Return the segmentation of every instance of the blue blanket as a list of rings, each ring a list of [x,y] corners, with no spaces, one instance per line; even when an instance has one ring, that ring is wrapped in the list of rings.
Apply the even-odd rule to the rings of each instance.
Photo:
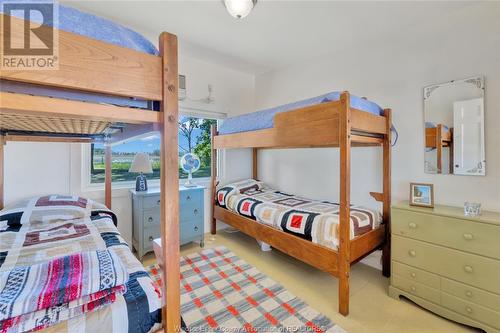
[[[58,8],[59,19],[56,25],[61,30],[81,35],[112,44],[151,54],[157,55],[158,52],[155,46],[147,39],[138,33],[130,29],[106,19],[90,14],[78,10],[70,7],[59,5]],[[41,19],[38,15],[33,15],[31,19],[39,24]],[[10,1],[0,0],[0,12],[3,12],[3,5]],[[24,12],[16,11],[11,13],[14,16],[18,16]],[[30,2],[29,0],[15,2]]]
[[[331,101],[336,101],[340,99],[341,92],[333,92],[315,97],[264,110],[226,119],[218,130],[220,135],[250,131],[262,129],[272,128],[274,124],[274,116],[278,113]],[[351,107],[377,115],[382,115],[383,109],[375,103],[356,96],[352,96],[350,101]]]

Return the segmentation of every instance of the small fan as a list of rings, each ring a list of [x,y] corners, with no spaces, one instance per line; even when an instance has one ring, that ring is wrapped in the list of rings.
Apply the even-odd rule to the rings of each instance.
[[[180,164],[181,168],[187,173],[188,173],[188,179],[184,185],[186,187],[193,187],[197,186],[196,184],[192,182],[192,173],[196,172],[200,167],[200,160],[197,155],[191,153],[187,153],[181,157]]]

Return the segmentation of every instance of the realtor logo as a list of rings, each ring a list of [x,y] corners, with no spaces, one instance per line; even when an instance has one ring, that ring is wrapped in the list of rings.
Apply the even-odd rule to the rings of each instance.
[[[34,70],[38,69],[43,70],[58,69],[58,32],[57,27],[58,17],[57,4],[51,1],[28,1],[3,1],[1,9],[2,13],[2,35],[1,70]]]

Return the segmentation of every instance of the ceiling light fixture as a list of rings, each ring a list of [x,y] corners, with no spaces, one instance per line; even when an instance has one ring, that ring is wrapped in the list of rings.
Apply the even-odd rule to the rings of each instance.
[[[256,4],[258,0],[222,0],[226,8],[226,9],[230,15],[238,19],[241,19],[245,17],[250,14],[250,13]]]

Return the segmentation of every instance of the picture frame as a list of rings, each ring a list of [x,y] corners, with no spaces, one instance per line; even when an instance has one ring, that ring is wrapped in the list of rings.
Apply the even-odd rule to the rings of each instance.
[[[409,204],[412,206],[416,206],[432,208],[434,207],[434,191],[433,184],[423,183],[410,183],[410,195]]]

